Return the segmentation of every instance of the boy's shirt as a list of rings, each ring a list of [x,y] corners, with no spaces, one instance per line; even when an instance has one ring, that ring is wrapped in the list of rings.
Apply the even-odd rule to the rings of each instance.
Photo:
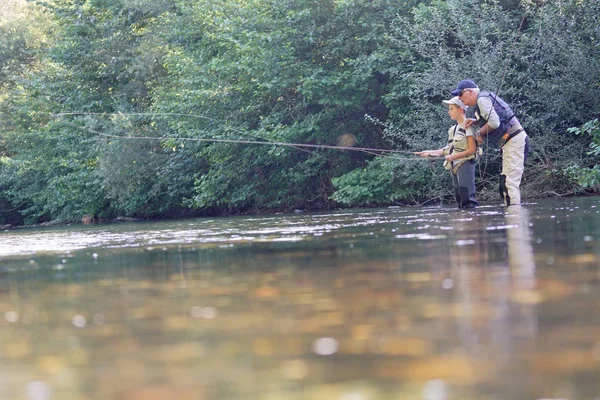
[[[473,137],[475,140],[476,134],[476,129],[473,125],[466,129],[463,124],[457,124],[448,129],[448,142],[444,149],[444,155],[460,152],[464,151],[468,149],[468,137]],[[477,151],[476,153],[466,157],[457,159],[450,163],[446,161],[444,163],[444,168],[447,170],[451,170],[455,173],[463,163],[476,157]]]

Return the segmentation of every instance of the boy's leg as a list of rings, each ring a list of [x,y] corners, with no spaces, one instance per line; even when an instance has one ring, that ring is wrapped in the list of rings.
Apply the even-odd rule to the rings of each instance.
[[[521,204],[520,185],[524,169],[524,165],[526,153],[526,140],[527,136],[524,131],[507,142],[502,148],[502,171],[500,177],[500,192],[505,206]]]
[[[450,172],[450,173],[452,180],[453,187],[455,199],[457,204],[458,208],[462,208],[461,196],[460,194],[459,187],[459,183],[457,175],[456,175],[452,172]]]
[[[476,164],[474,160],[470,160],[463,163],[459,168],[457,172],[458,189],[462,208],[473,208],[479,205],[475,198],[476,194],[475,181],[475,172]]]

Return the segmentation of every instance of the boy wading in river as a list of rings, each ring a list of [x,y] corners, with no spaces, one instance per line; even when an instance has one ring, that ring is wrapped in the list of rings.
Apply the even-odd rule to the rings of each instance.
[[[437,150],[427,150],[414,153],[422,157],[441,156],[445,156],[444,168],[450,171],[453,183],[454,193],[458,208],[474,208],[479,204],[475,199],[476,190],[475,187],[475,159],[477,154],[476,129],[471,126],[466,128],[466,106],[458,97],[454,97],[449,100],[442,100],[448,107],[448,113],[451,119],[458,122],[448,130],[448,142],[445,147]]]

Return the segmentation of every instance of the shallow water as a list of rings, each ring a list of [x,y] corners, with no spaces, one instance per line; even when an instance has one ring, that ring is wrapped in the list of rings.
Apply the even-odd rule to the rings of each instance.
[[[402,208],[346,211],[331,213],[127,223],[15,230],[0,233],[0,399],[119,399],[215,399],[368,400],[391,399],[600,399],[600,197],[539,200],[518,208],[482,207],[474,211],[459,211],[449,208]]]

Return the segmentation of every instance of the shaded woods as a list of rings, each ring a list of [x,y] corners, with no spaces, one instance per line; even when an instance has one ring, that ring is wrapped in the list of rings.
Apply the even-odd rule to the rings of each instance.
[[[84,214],[105,220],[121,216],[149,218],[303,209],[438,203],[451,198],[449,178],[438,162],[412,158],[409,151],[442,146],[450,121],[441,102],[462,78],[473,78],[486,90],[496,91],[512,105],[534,143],[524,178],[523,198],[594,193],[599,181],[600,127],[597,121],[600,97],[600,2],[568,0],[557,2],[524,1],[260,0],[152,0],[53,0],[33,2],[4,0],[0,25],[0,224],[20,224],[47,221],[79,221]],[[266,141],[323,145],[352,145],[405,152],[384,157],[364,152],[183,140],[179,138]],[[500,156],[488,147],[476,174],[480,201],[495,201]]]

